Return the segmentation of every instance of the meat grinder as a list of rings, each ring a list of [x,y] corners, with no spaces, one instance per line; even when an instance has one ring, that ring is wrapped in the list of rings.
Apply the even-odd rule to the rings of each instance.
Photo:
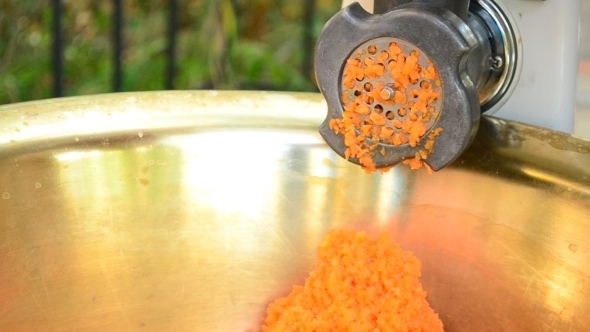
[[[355,163],[363,165],[360,155],[369,151],[377,168],[392,166],[429,150],[422,157],[429,168],[437,171],[452,163],[470,144],[477,131],[481,115],[488,115],[569,133],[573,131],[574,124],[580,0],[370,0],[351,1],[343,0],[343,8],[328,21],[318,39],[316,48],[315,69],[318,85],[327,102],[329,114],[320,128],[320,133],[333,150]],[[357,135],[347,140],[367,141],[365,151],[352,152],[344,134],[335,129],[334,122],[343,118],[350,97],[364,112],[355,123]],[[428,62],[436,68],[440,91],[429,101],[424,101],[422,109],[413,106],[420,101],[415,99],[426,69]],[[416,81],[407,83],[409,75],[403,79],[394,74],[397,58],[390,52],[391,46],[400,47],[402,60],[410,59],[409,52],[417,52],[413,65],[417,69]],[[396,133],[402,134],[402,123],[410,117],[427,119],[414,145],[409,134],[411,125],[407,126],[407,137],[394,144]],[[379,139],[380,130],[368,128],[365,136],[359,134],[362,126],[373,122],[376,113],[384,115],[382,126],[390,131],[380,137],[394,137],[390,139]],[[434,145],[428,140],[434,130],[441,130]],[[351,74],[351,61],[358,66],[356,74]],[[374,73],[375,64],[384,68],[379,74]],[[380,90],[371,95],[374,85]],[[424,83],[430,88],[434,80]],[[400,98],[392,98],[398,92]],[[356,81],[349,76],[356,75]]]

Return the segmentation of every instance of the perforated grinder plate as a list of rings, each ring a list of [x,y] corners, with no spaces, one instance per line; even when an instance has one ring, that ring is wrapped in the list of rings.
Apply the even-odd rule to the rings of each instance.
[[[357,136],[367,132],[367,126],[371,126],[371,133],[368,138],[372,144],[377,143],[396,146],[410,145],[415,146],[419,138],[427,134],[434,126],[440,114],[443,97],[440,78],[431,60],[426,54],[410,43],[396,38],[382,37],[365,42],[352,52],[344,68],[341,79],[342,106],[345,112],[353,110],[362,116],[362,125],[356,125]],[[418,121],[422,122],[425,130],[420,137],[413,137],[411,124]]]

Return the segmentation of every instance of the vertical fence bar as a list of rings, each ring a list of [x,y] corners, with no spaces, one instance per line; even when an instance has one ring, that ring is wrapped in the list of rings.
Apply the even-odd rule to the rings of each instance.
[[[315,14],[316,6],[316,0],[304,0],[304,21],[303,38],[302,43],[304,53],[303,54],[302,69],[301,67],[302,75],[306,78],[308,78],[313,68],[313,51],[314,47],[313,28],[313,23]]]
[[[61,97],[63,94],[63,39],[61,23],[62,11],[63,10],[61,0],[52,0],[52,9],[53,13],[52,28],[53,37],[52,54],[53,95],[53,97]]]
[[[123,43],[123,38],[122,40],[123,32],[122,33],[123,25],[123,15],[122,0],[113,0],[114,7],[113,16],[113,43],[114,47],[113,54],[113,91],[117,92],[121,91],[122,87],[122,65]]]
[[[171,90],[175,88],[176,66],[177,66],[176,61],[177,33],[178,34],[178,0],[169,0],[168,33],[167,40],[168,38],[167,53],[168,63],[167,67],[166,80],[166,89]]]

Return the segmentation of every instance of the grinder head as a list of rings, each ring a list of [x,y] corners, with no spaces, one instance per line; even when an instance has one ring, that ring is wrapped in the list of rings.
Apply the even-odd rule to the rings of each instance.
[[[320,129],[320,133],[333,150],[343,157],[371,171],[404,162],[415,169],[425,164],[435,171],[442,169],[458,157],[470,144],[477,130],[480,116],[480,107],[477,90],[468,72],[468,57],[478,46],[478,41],[464,21],[446,9],[418,4],[409,5],[378,15],[368,14],[357,2],[342,10],[327,23],[317,42],[315,64],[316,75],[320,89],[328,103],[328,114]]]

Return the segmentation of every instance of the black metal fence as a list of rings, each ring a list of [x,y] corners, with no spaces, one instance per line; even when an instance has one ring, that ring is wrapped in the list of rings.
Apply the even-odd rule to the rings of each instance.
[[[63,96],[64,65],[64,48],[62,20],[64,7],[61,0],[51,0],[53,13],[52,30],[52,37],[53,41],[52,54],[53,96],[58,97]],[[121,92],[124,72],[122,57],[125,46],[123,40],[124,13],[123,0],[113,0],[112,25],[113,63],[112,92]],[[174,83],[177,71],[177,57],[178,13],[179,5],[178,0],[168,0],[167,43],[166,55],[167,59],[167,68],[164,77],[166,89],[174,89]],[[306,50],[313,49],[314,40],[313,31],[313,21],[316,9],[316,0],[303,0],[301,3],[303,7],[303,18],[304,28],[302,34],[302,47]],[[302,75],[307,76],[313,70],[313,52],[305,52],[301,67]]]

